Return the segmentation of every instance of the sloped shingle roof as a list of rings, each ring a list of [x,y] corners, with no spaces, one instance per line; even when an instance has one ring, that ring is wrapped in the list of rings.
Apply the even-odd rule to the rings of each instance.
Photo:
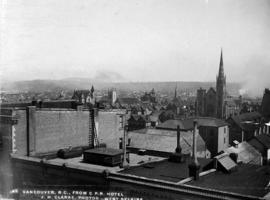
[[[198,127],[203,126],[216,127],[220,127],[228,125],[225,121],[216,118],[201,117],[197,118],[193,118],[182,120],[168,120],[161,124],[157,126],[157,128],[171,130],[176,130],[179,124],[180,130],[189,130],[193,129],[193,121],[196,120],[197,120],[198,124]]]
[[[252,130],[251,131],[256,129],[257,127],[253,122],[257,121],[261,119],[261,114],[258,112],[252,112],[248,113],[244,113],[239,115],[236,115],[229,118],[234,121],[237,126],[238,126],[242,129],[248,131]],[[250,122],[252,123],[247,123]]]
[[[174,152],[176,148],[177,144],[177,132],[175,131],[170,130],[152,129],[140,129],[142,130],[137,130],[129,132],[128,134],[131,139],[131,146],[133,147],[151,150],[161,151],[168,152]],[[187,154],[191,152],[192,150],[193,138],[193,134],[190,132],[181,132],[180,135],[180,145],[182,149],[182,153]],[[203,139],[202,139],[200,135],[198,135],[197,140],[197,150],[200,152],[205,151],[206,149],[205,143]]]

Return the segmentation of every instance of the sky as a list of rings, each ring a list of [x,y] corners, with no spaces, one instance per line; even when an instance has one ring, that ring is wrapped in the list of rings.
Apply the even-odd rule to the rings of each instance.
[[[114,81],[215,81],[218,71],[221,47],[223,50],[224,69],[228,82],[244,82],[247,87],[268,87],[270,83],[268,79],[270,68],[270,1],[266,0],[0,0],[1,4],[0,73],[2,80],[61,79],[71,77],[108,78]]]

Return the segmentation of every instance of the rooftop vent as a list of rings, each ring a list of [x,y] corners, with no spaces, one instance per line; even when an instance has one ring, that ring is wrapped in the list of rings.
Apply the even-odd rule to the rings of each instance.
[[[236,140],[233,141],[233,146],[236,148],[238,148],[239,142]]]

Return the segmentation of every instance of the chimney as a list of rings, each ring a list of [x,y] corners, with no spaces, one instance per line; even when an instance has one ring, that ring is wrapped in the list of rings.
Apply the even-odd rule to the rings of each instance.
[[[180,141],[180,128],[178,124],[177,127],[177,146],[175,151],[176,153],[180,153],[181,155],[182,148],[181,150]]]
[[[128,127],[126,123],[126,119],[123,120],[125,120],[124,123],[123,137],[122,141],[123,153],[123,162],[122,162],[120,167],[124,168],[128,168],[129,167],[127,162],[127,158],[126,145],[126,139],[127,141],[126,136],[127,136],[126,134]],[[127,117],[125,116],[124,116],[125,118]]]
[[[182,150],[180,144],[180,128],[178,124],[177,129],[177,146],[175,152],[172,153],[169,158],[169,161],[177,163],[179,163],[183,162],[183,160],[181,152]]]
[[[193,137],[193,148],[192,161],[190,165],[189,163],[189,175],[190,177],[194,177],[194,180],[198,180],[199,178],[200,165],[197,159],[197,154],[196,156],[197,148],[197,143],[196,138],[197,140],[198,125],[197,120],[194,120],[194,124]]]

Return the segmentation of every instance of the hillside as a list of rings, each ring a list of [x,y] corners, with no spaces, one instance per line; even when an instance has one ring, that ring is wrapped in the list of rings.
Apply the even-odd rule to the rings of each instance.
[[[178,90],[191,90],[193,91],[201,87],[207,89],[210,87],[215,87],[215,82],[163,82],[105,82],[83,78],[66,78],[68,79],[54,80],[40,80],[22,81],[3,83],[1,90],[9,92],[27,92],[25,91],[40,92],[48,91],[63,90],[86,89],[90,89],[93,84],[97,90],[102,90],[110,88],[116,88],[117,90],[130,91],[148,91],[153,88],[157,91],[167,91],[172,90],[173,92],[176,85]],[[238,95],[238,92],[241,88],[240,84],[236,83],[227,83],[227,89],[229,93],[234,95]]]

